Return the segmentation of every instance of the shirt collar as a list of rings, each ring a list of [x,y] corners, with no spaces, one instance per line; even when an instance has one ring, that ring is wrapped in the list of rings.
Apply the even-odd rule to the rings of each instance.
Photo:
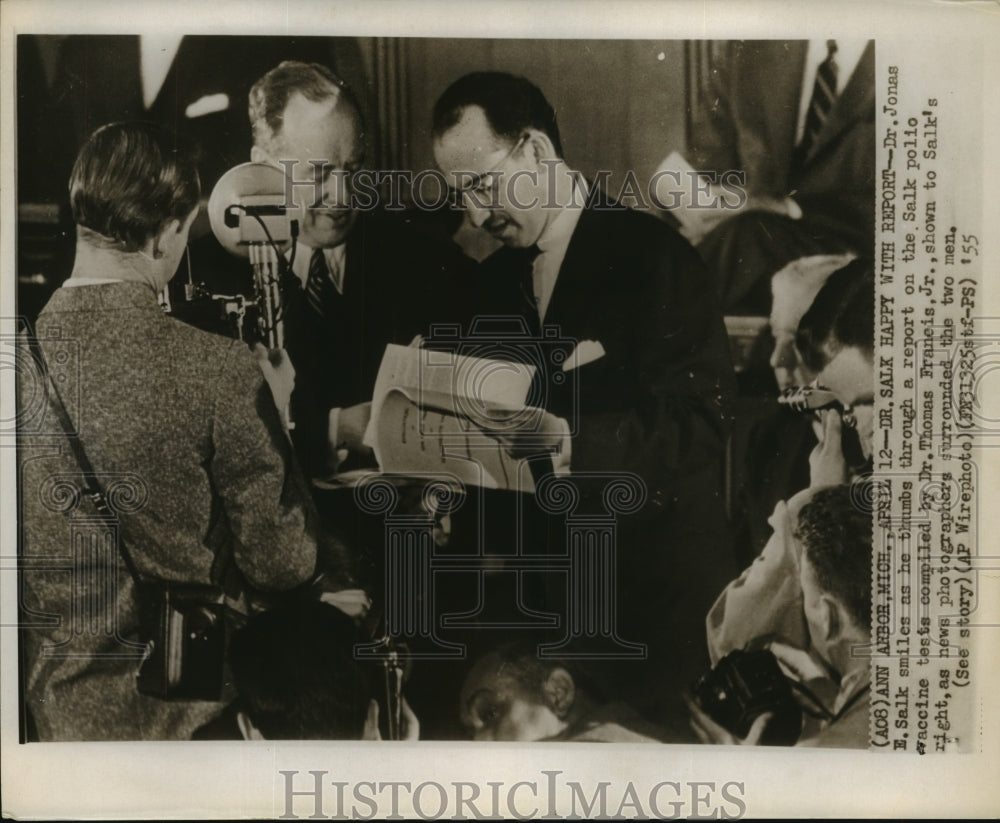
[[[834,716],[838,716],[856,696],[870,685],[870,671],[868,667],[859,667],[843,677],[840,684],[840,689],[831,710]]]
[[[62,287],[78,287],[98,285],[104,285],[112,283],[124,282],[117,278],[94,278],[77,276],[68,278],[62,285]]]
[[[346,257],[346,242],[333,247],[323,249],[329,271],[336,287],[342,294]],[[304,288],[308,278],[309,269],[314,249],[298,241],[292,269]]]

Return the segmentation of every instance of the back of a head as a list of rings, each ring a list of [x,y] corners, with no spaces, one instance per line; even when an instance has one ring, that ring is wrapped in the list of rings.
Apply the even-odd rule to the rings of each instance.
[[[87,140],[79,152],[70,177],[69,196],[74,221],[80,228],[80,236],[92,244],[127,252],[135,252],[172,220],[184,221],[199,203],[200,186],[194,150],[176,135],[150,123],[120,122],[99,127]]]
[[[255,616],[233,638],[230,650],[230,663],[242,707],[252,722],[266,739],[361,739],[373,690],[370,674],[354,657],[355,644],[365,639],[350,618],[335,607],[318,601],[306,600],[288,604]]]
[[[870,504],[870,481],[866,480],[850,485],[841,485],[817,490],[799,512],[795,535],[802,545],[820,588],[839,600],[860,627],[870,628],[872,596],[872,512]]]
[[[829,358],[842,348],[858,348],[872,359],[874,346],[874,301],[875,287],[872,260],[856,259],[829,276],[800,322],[796,338],[796,345],[805,364],[816,373],[821,372]]]
[[[331,99],[343,100],[350,104],[360,120],[360,106],[352,91],[341,78],[325,65],[288,60],[284,61],[261,77],[252,87],[249,93],[249,118],[252,129],[254,145],[271,152],[282,131],[284,113],[290,98],[297,93],[312,102],[320,102]]]
[[[549,137],[558,156],[562,158],[563,152],[555,112],[539,88],[525,78],[501,72],[474,72],[461,77],[448,87],[435,104],[432,122],[432,134],[437,138],[457,124],[465,108],[472,106],[480,106],[495,134],[513,143],[520,139],[526,129],[537,129]]]

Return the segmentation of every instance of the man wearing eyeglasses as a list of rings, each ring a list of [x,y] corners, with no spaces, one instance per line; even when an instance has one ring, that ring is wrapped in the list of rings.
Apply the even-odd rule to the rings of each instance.
[[[691,246],[664,222],[617,205],[565,163],[554,111],[539,89],[523,78],[485,71],[464,76],[447,89],[434,107],[433,129],[435,161],[466,208],[470,220],[504,245],[484,261],[477,277],[480,314],[517,317],[535,340],[567,342],[554,368],[550,363],[542,401],[549,415],[567,420],[571,433],[571,471],[586,496],[587,481],[579,476],[593,472],[628,472],[641,476],[649,496],[638,515],[622,519],[618,534],[621,584],[617,593],[622,637],[648,644],[651,662],[671,662],[666,673],[679,688],[700,664],[704,653],[703,615],[734,564],[723,534],[722,457],[727,428],[727,403],[734,385],[723,322],[711,296],[707,273]]]

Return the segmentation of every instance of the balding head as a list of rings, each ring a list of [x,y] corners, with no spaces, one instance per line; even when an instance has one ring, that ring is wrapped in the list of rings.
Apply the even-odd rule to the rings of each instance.
[[[281,137],[284,126],[286,108],[292,99],[299,95],[307,101],[317,103],[325,102],[348,107],[357,119],[359,134],[362,130],[359,106],[353,94],[341,78],[325,66],[317,63],[308,64],[297,61],[284,61],[259,79],[253,86],[249,94],[249,116],[255,145],[271,154],[276,140]]]

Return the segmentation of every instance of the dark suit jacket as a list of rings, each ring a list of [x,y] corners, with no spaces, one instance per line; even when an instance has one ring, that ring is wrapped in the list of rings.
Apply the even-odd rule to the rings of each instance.
[[[714,67],[708,97],[710,105],[706,121],[695,124],[689,149],[694,167],[721,172],[730,169],[745,170],[748,194],[781,197],[792,195],[804,212],[801,220],[752,213],[733,218],[707,237],[700,248],[710,265],[717,267],[727,311],[737,305],[756,285],[738,281],[752,277],[757,267],[760,285],[752,296],[750,307],[766,315],[769,303],[768,278],[781,266],[800,255],[849,251],[870,255],[874,243],[875,137],[874,41],[869,43],[805,158],[797,158],[794,146],[808,41],[732,41],[723,60]],[[742,259],[743,278],[730,271]]]
[[[563,261],[544,322],[548,330],[539,342],[543,366],[538,375],[548,384],[536,392],[547,410],[568,420],[572,430],[572,467],[574,471],[630,471],[643,477],[649,492],[646,514],[677,513],[679,499],[686,496],[693,476],[714,472],[719,466],[727,429],[728,404],[735,387],[725,331],[703,265],[690,245],[670,227],[652,217],[619,207],[598,207],[596,194],[581,216]],[[505,247],[483,261],[479,278],[482,314],[515,315],[521,311],[517,279],[509,270],[519,254]],[[606,355],[571,372],[562,372],[561,363],[581,341],[597,341]]]
[[[616,692],[664,720],[684,713],[678,695],[707,665],[703,620],[713,599],[735,572],[722,503],[722,458],[734,381],[725,332],[704,266],[693,248],[670,227],[654,218],[625,208],[598,208],[603,197],[596,189],[573,234],[548,307],[544,325],[557,331],[538,340],[547,386],[537,395],[548,411],[568,419],[573,430],[571,469],[582,500],[575,514],[602,513],[604,481],[587,481],[588,472],[632,472],[644,479],[649,499],[638,513],[619,515],[617,525],[618,584],[616,593],[619,637],[647,644],[648,663],[616,663],[606,675],[616,682]],[[483,262],[480,277],[483,314],[517,314],[521,305],[515,273],[518,251],[503,248]],[[564,376],[560,365],[577,342],[599,341],[606,355]],[[548,524],[549,534],[566,528],[565,517],[560,524]]]

